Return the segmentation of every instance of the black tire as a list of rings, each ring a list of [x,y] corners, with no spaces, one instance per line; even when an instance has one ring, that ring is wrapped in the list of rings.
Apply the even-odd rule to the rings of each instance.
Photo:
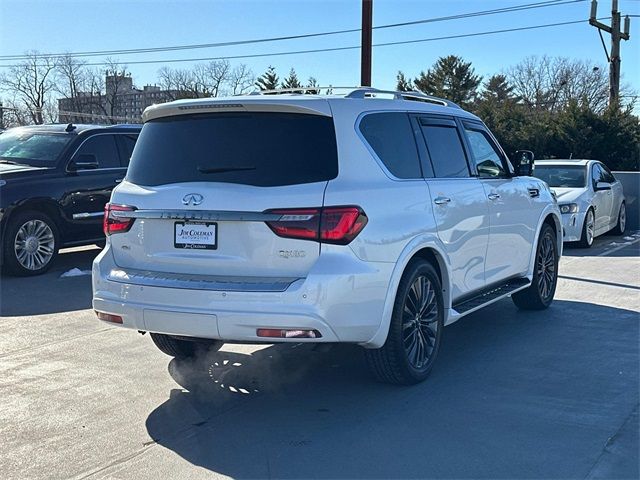
[[[434,268],[427,260],[417,259],[409,263],[401,279],[394,304],[390,326],[386,342],[381,348],[364,350],[368,366],[378,380],[387,383],[409,385],[424,381],[431,371],[440,346],[444,317],[444,303],[440,278]],[[414,299],[418,300],[425,297],[428,301],[416,309],[424,313],[414,315],[415,306]],[[420,347],[426,357],[419,361],[415,360],[420,356]],[[425,292],[423,297],[416,293],[419,284],[420,291]],[[423,284],[421,278],[429,282]],[[415,344],[415,350],[409,347]]]
[[[558,254],[556,233],[550,225],[544,224],[541,230],[536,251],[534,271],[532,284],[527,289],[517,292],[512,295],[512,300],[517,307],[524,310],[542,310],[548,308],[553,299],[557,285],[558,267],[559,259]]]
[[[616,226],[611,232],[615,235],[624,235],[626,228],[626,207],[625,202],[622,202],[619,212],[618,216],[618,220]]]
[[[13,214],[9,219],[3,241],[3,271],[8,274],[18,276],[32,276],[42,274],[50,268],[57,256],[59,248],[59,235],[56,223],[46,214],[36,211],[24,211]],[[29,250],[35,249],[35,252],[24,255],[28,245]],[[37,226],[29,232],[29,225]],[[18,253],[19,249],[23,254]]]
[[[581,237],[577,245],[581,248],[589,248],[592,246],[595,236],[595,213],[593,208],[589,208],[585,216],[582,229]],[[593,222],[591,228],[593,229],[591,233],[589,231],[589,221],[590,215]]]
[[[155,333],[151,333],[151,338],[158,349],[167,355],[180,359],[192,358],[198,355],[219,350],[224,343],[220,341],[207,339],[183,339],[164,334]]]

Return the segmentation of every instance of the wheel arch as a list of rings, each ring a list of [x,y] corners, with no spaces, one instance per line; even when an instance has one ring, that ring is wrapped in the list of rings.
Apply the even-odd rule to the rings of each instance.
[[[48,198],[31,198],[15,203],[7,208],[2,218],[2,227],[0,230],[0,245],[4,245],[5,238],[8,224],[15,215],[27,211],[36,211],[44,214],[48,216],[53,220],[58,231],[58,235],[61,236],[63,232],[62,224],[63,220],[62,213],[56,201]],[[4,248],[0,248],[0,263],[3,263],[2,254]]]
[[[530,279],[532,278],[535,261],[536,252],[540,234],[542,229],[545,224],[551,226],[556,234],[556,239],[558,254],[559,258],[562,256],[563,248],[563,228],[559,210],[556,206],[549,205],[543,212],[536,230],[535,238],[532,244],[529,268],[527,275]]]
[[[445,323],[451,304],[451,288],[450,263],[443,246],[437,236],[432,235],[418,237],[409,243],[398,258],[390,280],[386,295],[380,327],[370,340],[361,345],[367,348],[379,348],[385,343],[389,330],[395,299],[400,281],[410,262],[416,259],[423,259],[429,261],[434,267],[439,276],[442,287],[445,310]]]

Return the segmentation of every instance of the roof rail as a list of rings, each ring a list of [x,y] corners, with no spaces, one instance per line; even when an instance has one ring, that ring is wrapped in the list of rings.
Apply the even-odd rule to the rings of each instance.
[[[442,98],[429,95],[416,91],[382,90],[370,87],[359,87],[348,94],[345,98],[370,98],[378,94],[388,94],[393,95],[394,99],[401,100],[408,100],[421,101],[438,104],[444,106],[454,108],[461,108],[459,105],[453,102]]]
[[[285,94],[289,93],[296,94],[315,94],[315,92],[325,91],[342,90],[353,90],[359,87],[348,86],[350,87],[326,86],[302,86],[304,87],[290,88],[271,89],[263,90],[255,90],[247,94],[250,95],[258,95],[281,94]],[[238,94],[241,96],[242,94]]]
[[[392,95],[395,100],[408,100],[428,102],[452,108],[461,108],[459,105],[449,100],[425,94],[418,91],[409,91],[383,90],[371,87],[347,87],[325,86],[307,86],[309,87],[287,88],[264,90],[256,90],[249,93],[249,95],[292,94],[319,94],[323,90],[332,92],[335,90],[349,90],[349,93],[345,94],[345,98],[363,99],[374,97],[379,94],[388,95]]]

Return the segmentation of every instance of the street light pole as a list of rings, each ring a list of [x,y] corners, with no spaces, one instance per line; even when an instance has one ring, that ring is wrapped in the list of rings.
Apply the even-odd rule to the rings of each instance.
[[[371,86],[372,53],[372,20],[373,0],[362,0],[362,26],[361,49],[361,86]]]

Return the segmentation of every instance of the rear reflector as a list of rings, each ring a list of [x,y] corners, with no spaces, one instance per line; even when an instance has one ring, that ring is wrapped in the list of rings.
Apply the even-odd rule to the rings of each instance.
[[[267,338],[321,338],[322,336],[320,332],[316,330],[288,329],[257,329],[257,336]]]
[[[111,314],[103,312],[97,311],[96,310],[96,314],[99,320],[115,323],[122,324],[123,320],[121,316]]]
[[[356,206],[334,206],[330,207],[294,209],[281,209],[269,210],[265,213],[282,215],[278,220],[266,222],[273,232],[280,237],[313,240],[332,244],[347,245],[360,233],[367,223],[367,216],[361,208]]]
[[[114,212],[131,212],[137,210],[133,207],[124,205],[118,205],[107,203],[104,210],[103,226],[103,230],[106,236],[116,233],[128,232],[134,222],[134,218],[125,218],[117,217]]]

